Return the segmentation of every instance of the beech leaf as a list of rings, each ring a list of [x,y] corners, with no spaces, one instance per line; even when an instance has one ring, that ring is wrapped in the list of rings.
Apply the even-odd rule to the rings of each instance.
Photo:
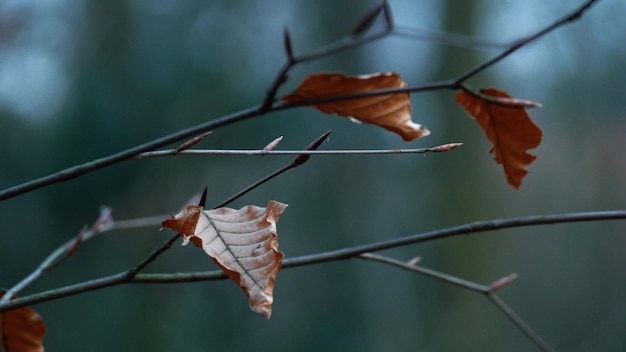
[[[494,146],[488,151],[493,154],[497,163],[503,165],[507,183],[517,189],[521,186],[522,181],[528,172],[525,168],[535,160],[536,156],[529,154],[527,150],[536,148],[540,144],[542,136],[542,131],[530,118],[524,108],[519,106],[505,106],[476,97],[464,91],[459,91],[454,100],[463,107],[467,113],[475,119]],[[539,104],[512,98],[505,92],[492,88],[480,90],[480,94],[490,97],[494,97],[496,101],[503,103],[519,104],[523,102],[523,106],[539,106]]]
[[[44,352],[43,342],[43,338],[46,332],[46,327],[41,317],[33,310],[27,307],[19,308],[0,313],[0,345],[3,352]],[[0,291],[0,297],[5,293]]]
[[[281,267],[284,256],[282,252],[278,251],[278,241],[276,225],[287,205],[276,201],[269,201],[266,208],[248,205],[238,210],[225,207],[211,210],[203,210],[203,207],[194,205],[186,207],[178,214],[162,222],[162,226],[170,228],[180,233],[183,237],[183,246],[190,242],[203,249],[220,269],[241,288],[249,299],[250,308],[267,319],[271,317],[273,298],[273,292],[276,276]]]
[[[327,114],[335,114],[353,119],[353,121],[377,125],[401,136],[404,141],[411,141],[431,133],[425,127],[411,120],[410,92],[398,93],[313,104],[309,105]],[[295,103],[309,100],[342,96],[356,94],[385,89],[402,88],[408,86],[397,73],[380,73],[358,76],[347,76],[336,73],[332,74],[321,73],[308,76],[293,93],[283,96],[282,101],[289,103]]]

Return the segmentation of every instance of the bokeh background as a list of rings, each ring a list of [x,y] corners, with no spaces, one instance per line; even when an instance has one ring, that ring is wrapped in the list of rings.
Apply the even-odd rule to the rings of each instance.
[[[449,142],[464,142],[464,147],[445,154],[378,156],[319,156],[233,203],[233,208],[277,199],[290,205],[279,224],[280,247],[290,257],[384,240],[480,220],[527,215],[622,209],[626,206],[626,94],[625,2],[617,0],[602,0],[578,22],[556,31],[470,80],[474,87],[498,87],[517,97],[542,102],[544,107],[530,112],[545,136],[520,192],[507,185],[502,170],[487,153],[490,145],[480,130],[453,101],[454,91],[436,91],[412,96],[414,120],[427,125],[432,135],[409,144],[389,132],[304,108],[275,113],[216,130],[199,147],[233,149],[259,148],[283,134],[282,149],[299,149],[330,128],[334,131],[325,149],[426,147]],[[257,104],[284,61],[283,28],[289,28],[296,53],[304,53],[345,35],[377,1],[201,1],[131,0],[125,1],[3,0],[0,7],[0,186],[5,188],[76,165]],[[45,344],[49,351],[234,351],[248,349],[264,351],[531,351],[535,346],[482,295],[385,265],[355,259],[281,271],[277,279],[273,317],[268,322],[250,311],[242,291],[229,281],[175,284],[117,286],[36,305],[48,328]],[[498,294],[551,345],[560,351],[626,350],[626,221],[609,221],[523,228],[447,239],[380,252],[403,261],[419,255],[424,266],[484,284],[515,271],[521,277]],[[111,206],[116,220],[169,214],[208,184],[210,204],[214,204],[290,161],[291,157],[204,156],[128,161],[66,182],[0,202],[0,285],[10,287],[34,269],[50,252],[97,218],[100,205]],[[427,38],[431,32],[455,33],[494,44],[508,43],[544,27],[580,5],[582,1],[428,1],[389,0],[397,24]],[[499,52],[497,48],[480,46],[461,48],[428,39],[394,36],[294,68],[283,94],[309,74],[321,71],[354,74],[396,71],[412,86],[455,77]],[[86,242],[72,258],[23,291],[23,295],[117,273],[137,263],[172,234],[157,227],[107,233]],[[198,249],[176,245],[145,270],[151,272],[215,270],[213,263]]]

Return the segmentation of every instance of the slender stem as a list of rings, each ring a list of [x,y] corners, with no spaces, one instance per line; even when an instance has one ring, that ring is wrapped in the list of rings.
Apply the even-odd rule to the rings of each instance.
[[[75,178],[85,174],[132,158],[141,153],[163,147],[175,142],[177,142],[220,127],[253,117],[259,116],[261,114],[257,106],[231,114],[224,116],[190,128],[176,132],[171,134],[106,157],[94,160],[83,164],[68,168],[47,176],[32,180],[16,186],[0,191],[0,201],[8,199],[46,186]]]
[[[507,305],[496,295],[491,291],[486,293],[487,298],[511,320],[517,327],[543,351],[553,351],[553,348],[547,344],[540,335],[535,332]]]
[[[308,160],[310,156],[305,156],[301,153],[299,153],[294,160],[290,163],[272,173],[218,204],[214,208],[222,207],[228,204],[244,195],[254,189],[285,172],[286,171],[297,167],[303,164]],[[124,281],[129,281],[136,277],[140,271],[144,269],[147,265],[156,259],[160,255],[170,248],[180,235],[177,234],[157,248],[146,258],[139,263],[134,267],[126,271],[124,278]],[[313,150],[318,148],[331,132],[330,130],[309,144],[307,147],[308,150]],[[206,199],[206,187],[199,205],[204,206]]]
[[[252,190],[285,172],[295,167],[292,162],[286,165],[262,178],[245,188],[230,197],[222,202],[215,207],[221,207],[232,202],[246,194]]]
[[[32,272],[15,285],[9,289],[4,292],[4,295],[1,290],[0,295],[2,295],[0,299],[0,304],[7,302],[20,291],[29,285],[44,274],[45,269],[40,265]]]
[[[553,349],[516,313],[503,301],[494,293],[494,289],[489,286],[482,285],[450,275],[426,268],[413,265],[391,258],[370,253],[362,253],[359,257],[363,259],[376,261],[410,271],[416,272],[420,274],[432,277],[441,281],[450,283],[463,288],[483,294],[517,326],[519,330],[523,332],[533,343],[543,351],[553,351]]]
[[[321,98],[310,99],[287,104],[279,104],[273,107],[272,111],[278,111],[290,109],[295,107],[313,105],[346,100],[398,93],[405,93],[407,92],[414,93],[430,91],[451,89],[454,90],[459,89],[460,85],[453,80],[448,80],[437,82],[407,87],[373,90],[360,93],[332,96]]]
[[[533,42],[558,28],[568,23],[573,22],[581,18],[584,13],[591,8],[592,5],[599,0],[588,0],[575,10],[543,29],[529,36],[516,41],[507,49],[493,58],[479,65],[458,77],[455,82],[460,84],[498,62],[529,43]]]
[[[421,30],[399,26],[395,26],[394,30],[392,34],[396,36],[412,39],[422,40],[435,42],[442,45],[464,49],[473,50],[479,50],[483,51],[488,50],[492,51],[495,49],[505,49],[509,48],[511,44],[477,39],[463,34],[442,32],[430,30]]]
[[[271,173],[232,196],[215,207],[221,207],[226,205],[239,198],[255,188],[256,188],[272,179],[289,170],[297,167],[305,163],[309,160],[310,156],[309,152],[315,152],[327,138],[332,131],[327,131],[319,137],[312,141],[306,148],[306,149],[293,154],[297,156],[288,164]],[[262,150],[259,152],[269,152],[266,150]]]
[[[419,92],[442,89],[467,89],[462,83],[468,79],[503,59],[520,48],[565,24],[579,19],[597,0],[589,0],[578,9],[560,20],[530,36],[519,40],[497,56],[470,70],[454,80],[399,89],[382,90],[361,94],[312,100],[295,104],[274,104],[274,99],[278,89],[285,80],[288,72],[295,64],[313,60],[330,55],[340,50],[380,39],[393,32],[392,20],[386,31],[366,37],[348,36],[308,54],[298,57],[289,56],[289,61],[279,72],[275,83],[271,86],[264,102],[260,107],[254,107],[221,117],[193,127],[185,129],[106,157],[65,169],[59,172],[0,191],[0,201],[56,183],[72,179],[178,141],[183,140],[214,129],[273,111],[283,110],[294,107],[326,102],[402,92]],[[626,212],[616,211],[530,217],[478,222],[436,231],[375,243],[284,260],[284,268],[293,267],[349,258],[368,252],[457,235],[512,227],[567,222],[618,219],[626,218]],[[128,282],[176,282],[198,280],[221,279],[226,276],[220,272],[173,274],[137,274],[147,265],[171,246],[178,236],[174,236],[132,269],[118,274],[40,293],[7,302],[0,303],[0,312],[18,307]],[[30,282],[38,277],[50,267],[57,264],[57,255],[53,253],[53,259],[49,258],[32,274],[27,278]],[[509,308],[494,295],[490,293],[489,298],[506,314]],[[74,245],[70,241],[59,248],[65,249],[68,245]],[[294,167],[288,165],[285,170]],[[70,253],[65,250],[58,253]],[[279,170],[275,175],[284,171]]]
[[[261,150],[257,149],[251,150],[222,150],[218,149],[206,150],[196,150],[192,149],[178,152],[176,149],[160,150],[142,153],[136,157],[139,159],[167,156],[194,155],[236,155],[257,156],[278,155],[377,155],[400,154],[423,154],[431,152],[440,152],[443,150],[450,150],[462,145],[462,143],[450,143],[433,147],[410,149],[388,149],[378,150],[374,149],[360,150]]]
[[[381,39],[390,33],[390,28],[383,31],[367,37],[354,36],[352,35],[344,37],[332,43],[305,54],[298,56],[294,55],[292,50],[290,37],[287,30],[285,36],[287,55],[287,61],[278,72],[273,82],[268,89],[266,96],[260,109],[263,112],[268,112],[272,110],[277,92],[281,85],[287,81],[289,71],[297,65],[310,61],[329,56],[337,52]]]
[[[66,181],[97,170],[134,157],[141,153],[160,148],[165,146],[239,121],[273,112],[301,106],[333,101],[353,99],[359,97],[388,94],[400,92],[421,92],[430,90],[451,89],[459,89],[464,81],[493,65],[519,49],[561,26],[579,19],[597,0],[588,0],[581,7],[554,23],[530,36],[517,41],[507,49],[495,57],[470,70],[453,80],[427,85],[385,90],[379,90],[361,94],[350,95],[305,101],[293,104],[273,104],[277,90],[284,81],[289,70],[297,64],[317,59],[331,55],[339,51],[381,39],[394,31],[392,21],[385,30],[370,36],[346,36],[326,46],[317,49],[305,55],[291,57],[288,62],[279,72],[275,81],[270,88],[263,104],[233,113],[184,130],[179,131],[111,155],[62,170],[58,172],[11,187],[0,191],[0,201],[12,198],[59,182]],[[387,10],[386,17],[390,15]]]
[[[287,63],[283,65],[279,71],[274,81],[266,93],[266,97],[261,107],[261,111],[266,112],[270,111],[274,103],[275,98],[278,91],[281,85],[287,81],[287,77],[288,73],[297,63],[292,56],[289,56]]]
[[[157,248],[146,258],[140,262],[134,267],[126,271],[125,281],[128,281],[134,277],[150,263],[155,260],[158,256],[170,248],[173,244],[179,237],[178,233],[163,244]]]
[[[325,46],[316,49],[304,55],[296,56],[295,59],[298,63],[302,63],[315,60],[329,56],[344,50],[379,40],[385,37],[391,33],[391,30],[388,28],[373,35],[365,36],[353,36],[351,35],[343,37]]]
[[[140,218],[123,220],[115,220],[114,226],[112,229],[118,230],[138,228],[152,226],[159,226],[163,220],[169,215],[163,214],[165,215],[160,215]]]
[[[626,210],[621,211],[603,211],[546,215],[519,217],[475,222],[462,225],[384,241],[296,257],[285,259],[282,268],[290,268],[326,262],[349,259],[367,252],[372,252],[459,235],[467,235],[487,232],[510,228],[552,224],[614,220],[621,220],[626,219]],[[173,283],[222,279],[227,277],[222,271],[210,271],[208,272],[182,273],[168,274],[164,273],[154,274],[138,274],[129,280],[127,272],[126,272],[61,288],[54,289],[15,299],[0,305],[0,312],[20,307],[92,290],[91,286],[95,284],[99,288],[119,284],[124,282],[141,283]]]
[[[102,208],[100,216],[89,229],[85,228],[76,236],[59,247],[51,254],[30,274],[9,290],[7,290],[0,300],[0,304],[8,302],[14,295],[40,277],[46,272],[66,259],[74,252],[83,241],[87,240],[97,234],[115,229],[132,228],[155,225],[160,223],[166,216],[158,217],[152,217],[118,221],[114,221],[111,216],[111,210],[108,208]],[[215,208],[224,206],[235,200],[286,171],[304,164],[310,157],[307,152],[317,149],[326,139],[330,135],[331,131],[327,131],[308,145],[306,150],[300,151],[296,154],[296,158],[290,163],[249,186],[226,200],[215,206]],[[125,275],[127,281],[133,278],[151,262],[153,261],[161,254],[171,247],[174,242],[178,239],[179,235],[177,234],[155,249],[150,255],[135,266],[127,271]],[[180,148],[173,151],[180,153],[183,152]]]
[[[69,258],[83,242],[91,238],[100,233],[108,231],[114,228],[114,222],[111,216],[111,208],[102,207],[98,218],[90,228],[85,227],[75,236],[55,249],[36,269],[15,285],[4,293],[0,300],[0,303],[6,302],[20,291],[25,288],[50,270]]]
[[[423,267],[406,263],[392,258],[371,253],[364,253],[357,256],[362,259],[377,261],[403,269],[419,273],[463,288],[482,293],[486,293],[490,291],[489,286],[482,285],[466,280],[444,273]]]
[[[324,262],[347,259],[366,252],[372,252],[440,239],[460,235],[467,235],[482,232],[486,232],[509,228],[565,223],[598,221],[626,219],[626,210],[620,211],[606,211],[530,216],[474,222],[462,225],[388,240],[359,246],[350,247],[287,259],[283,262],[283,267],[291,267],[309,265]]]

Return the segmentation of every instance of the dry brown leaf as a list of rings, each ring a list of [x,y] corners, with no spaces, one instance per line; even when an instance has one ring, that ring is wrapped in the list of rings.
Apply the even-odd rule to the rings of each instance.
[[[0,345],[3,352],[44,352],[43,342],[43,338],[46,332],[46,327],[41,317],[33,310],[27,307],[23,307],[0,313]],[[0,297],[5,293],[0,291]]]
[[[464,91],[459,91],[454,100],[463,107],[467,113],[474,118],[486,134],[493,145],[489,152],[495,155],[496,162],[503,165],[507,182],[518,190],[527,172],[526,167],[535,160],[536,156],[529,154],[527,150],[536,148],[541,143],[542,131],[530,118],[524,108],[505,106],[476,97]],[[486,96],[495,98],[500,103],[517,103],[524,102],[527,107],[529,102],[512,98],[505,92],[491,88],[481,90],[480,93]],[[539,106],[535,102],[533,106]]]
[[[183,245],[193,242],[196,246],[202,248],[219,267],[236,283],[240,286],[249,299],[250,308],[267,319],[271,317],[273,298],[273,292],[276,276],[281,267],[284,256],[282,252],[278,251],[278,242],[276,224],[287,205],[276,201],[269,201],[266,208],[248,205],[238,210],[227,208],[221,208],[210,210],[205,210],[200,206],[187,206],[178,214],[170,219],[163,221],[162,226],[170,228],[180,233],[184,240]]]
[[[424,136],[430,133],[425,127],[412,121],[411,117],[410,92],[399,93],[314,104],[309,105],[327,114],[334,113],[345,117],[349,117],[359,122],[377,125],[385,129],[398,134],[406,141],[411,141]],[[408,86],[397,73],[381,73],[359,76],[346,76],[342,74],[333,74],[319,73],[307,77],[293,93],[283,96],[282,101],[289,103],[293,103],[316,99],[363,93],[377,90],[399,88]]]

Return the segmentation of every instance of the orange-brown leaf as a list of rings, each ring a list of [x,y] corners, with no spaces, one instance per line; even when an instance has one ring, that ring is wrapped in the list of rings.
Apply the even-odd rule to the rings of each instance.
[[[389,94],[314,104],[309,105],[327,114],[334,113],[345,117],[349,117],[359,122],[377,125],[385,129],[398,134],[406,141],[411,141],[431,133],[425,127],[411,120],[410,92],[401,93]],[[331,74],[321,73],[308,76],[293,93],[283,96],[282,101],[289,103],[293,103],[316,99],[342,96],[369,92],[371,91],[406,87],[407,85],[397,73],[382,73],[360,76],[346,76],[342,74]]]
[[[459,91],[454,100],[463,107],[467,113],[474,118],[486,134],[493,145],[489,152],[494,154],[496,162],[503,165],[507,182],[518,190],[527,172],[526,167],[535,160],[536,156],[529,154],[527,150],[536,148],[541,141],[542,131],[530,118],[524,108],[520,107],[505,106],[476,97],[464,91]],[[506,92],[491,88],[480,91],[483,95],[496,98],[496,100],[504,102],[527,102],[511,98]]]
[[[182,235],[184,240],[183,245],[191,241],[197,246],[203,249],[210,257],[225,273],[232,280],[239,285],[249,299],[250,309],[269,319],[272,311],[273,293],[276,276],[281,267],[284,256],[282,252],[278,251],[278,242],[276,224],[287,205],[276,201],[269,201],[266,208],[254,206],[247,206],[237,210],[229,208],[220,208],[212,210],[204,210],[199,206],[188,206],[173,218],[165,220],[162,225],[173,229]]]
[[[43,342],[43,338],[46,332],[46,328],[41,317],[33,310],[27,307],[23,307],[0,313],[0,345],[5,352],[44,352]],[[0,297],[4,294],[0,291]]]

